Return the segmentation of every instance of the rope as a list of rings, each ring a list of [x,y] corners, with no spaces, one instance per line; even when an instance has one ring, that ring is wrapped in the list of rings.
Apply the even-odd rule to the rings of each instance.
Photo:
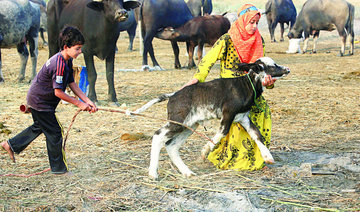
[[[215,145],[215,144],[210,138],[203,134],[198,132],[190,127],[186,125],[176,121],[166,119],[158,118],[141,114],[135,113],[129,111],[119,110],[109,109],[99,108],[98,110],[121,113],[129,115],[139,116],[147,118],[156,119],[154,120],[159,120],[176,124],[180,125],[188,129],[197,134],[201,137],[204,138],[209,141],[213,144]]]
[[[257,104],[256,97],[257,99],[256,95],[257,96],[256,90],[253,84],[251,78],[250,80],[249,74],[246,74],[246,75],[248,78],[255,94],[254,97],[254,102],[256,106],[260,111],[265,112],[264,109],[263,109]]]

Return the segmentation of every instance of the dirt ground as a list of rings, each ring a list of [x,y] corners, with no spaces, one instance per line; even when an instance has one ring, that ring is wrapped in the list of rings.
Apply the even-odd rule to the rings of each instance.
[[[347,211],[360,211],[360,71],[359,64],[360,56],[359,43],[355,47],[355,55],[339,57],[340,39],[335,32],[321,32],[317,54],[286,54],[288,39],[281,43],[272,43],[263,18],[259,27],[266,43],[266,55],[272,58],[279,64],[287,66],[291,69],[291,74],[276,82],[275,88],[264,92],[272,112],[273,128],[271,150],[276,162],[267,169],[253,172],[218,170],[209,163],[200,160],[200,150],[207,141],[197,135],[192,135],[181,150],[182,159],[197,175],[188,179],[181,176],[170,160],[165,150],[161,151],[160,179],[154,182],[147,177],[152,134],[165,123],[161,119],[166,119],[166,103],[157,104],[144,113],[152,118],[130,117],[123,114],[100,111],[94,114],[80,113],[69,132],[69,138],[66,145],[66,155],[70,170],[75,174],[70,177],[57,177],[48,172],[29,177],[2,176],[8,174],[34,174],[49,168],[44,136],[40,136],[24,151],[16,156],[17,162],[13,164],[4,150],[0,153],[0,211],[151,211]],[[165,71],[143,72],[130,70],[140,69],[142,60],[139,51],[139,38],[135,38],[135,51],[127,52],[128,39],[126,33],[122,33],[118,43],[119,51],[116,56],[115,79],[118,102],[122,106],[116,108],[107,102],[107,87],[104,62],[96,59],[98,74],[96,89],[100,108],[110,108],[135,110],[159,94],[176,91],[193,76],[194,70],[183,69],[177,70],[173,69],[174,58],[169,41],[154,40],[155,52],[158,61]],[[19,57],[15,49],[1,49],[5,82],[0,85],[0,142],[11,138],[32,123],[31,115],[19,112],[19,106],[25,103],[29,83],[17,83]],[[57,114],[66,132],[77,109],[72,105],[60,104],[57,110]],[[204,124],[207,130],[200,126],[198,131],[212,137],[218,126],[218,121],[211,121]],[[39,49],[38,71],[48,58],[47,47]],[[207,81],[218,77],[219,65],[215,64]],[[185,44],[181,43],[181,63],[186,64]],[[73,62],[77,65],[85,65],[82,56]],[[29,80],[31,62],[29,62],[26,75]],[[360,32],[357,27],[357,41]],[[279,31],[275,35],[279,40]]]

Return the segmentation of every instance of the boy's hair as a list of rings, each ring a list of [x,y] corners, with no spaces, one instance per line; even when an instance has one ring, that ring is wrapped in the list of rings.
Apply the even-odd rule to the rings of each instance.
[[[61,31],[59,35],[59,41],[58,39],[60,50],[63,50],[65,45],[70,48],[71,47],[77,45],[83,45],[85,42],[85,40],[80,30],[75,27],[71,26],[65,26]]]

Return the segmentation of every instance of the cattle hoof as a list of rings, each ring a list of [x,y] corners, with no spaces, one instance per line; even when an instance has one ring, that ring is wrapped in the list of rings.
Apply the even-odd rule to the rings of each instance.
[[[0,84],[3,84],[5,82],[3,78],[0,78]]]
[[[23,82],[25,78],[23,77],[19,77],[18,79],[18,83],[22,83]]]
[[[115,102],[113,101],[109,103],[109,106],[112,107],[120,107],[121,106],[116,100]]]
[[[183,176],[186,178],[190,178],[192,176],[196,176],[196,174],[194,172],[190,171],[189,172],[183,173]]]
[[[159,71],[165,70],[163,69],[159,66],[158,65],[153,67],[155,68],[152,70]]]
[[[143,65],[142,68],[143,71],[150,71],[150,66],[148,65]]]
[[[153,180],[157,180],[158,178],[158,174],[155,172],[149,171],[149,178]]]
[[[206,146],[205,145],[201,151],[201,156],[203,160],[204,161],[205,161],[207,157],[210,152],[210,147],[211,146],[207,145]]]

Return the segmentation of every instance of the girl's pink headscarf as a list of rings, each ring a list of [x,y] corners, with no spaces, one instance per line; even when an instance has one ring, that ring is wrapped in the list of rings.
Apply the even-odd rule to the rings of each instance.
[[[256,31],[254,34],[248,34],[245,27],[250,21],[254,16],[258,14],[261,17],[260,13],[255,6],[250,4],[246,4],[239,9],[238,14],[239,18],[233,23],[228,31],[232,40],[239,57],[240,61],[244,63],[253,63],[259,58],[263,56],[263,48],[261,36],[258,29]]]

